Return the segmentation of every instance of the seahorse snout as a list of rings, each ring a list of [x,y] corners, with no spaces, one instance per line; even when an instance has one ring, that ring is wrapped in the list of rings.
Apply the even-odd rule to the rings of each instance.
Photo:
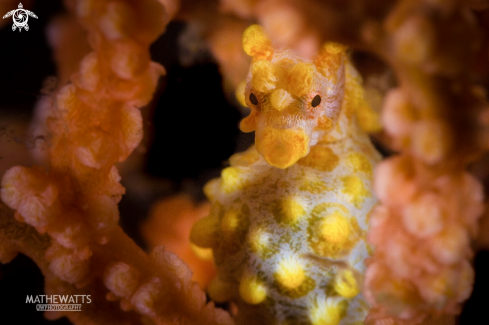
[[[262,130],[257,130],[255,139],[257,151],[261,154],[268,163],[273,166],[284,169],[294,164],[301,158],[307,155],[309,151],[309,136],[302,128],[294,129],[280,129],[269,127],[267,127]]]

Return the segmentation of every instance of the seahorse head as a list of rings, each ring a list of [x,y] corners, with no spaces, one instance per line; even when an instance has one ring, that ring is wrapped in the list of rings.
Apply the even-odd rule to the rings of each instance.
[[[250,132],[255,131],[255,141],[257,150],[269,164],[279,168],[287,168],[308,154],[310,146],[316,144],[319,139],[332,129],[338,119],[343,98],[345,79],[345,66],[346,58],[344,46],[334,43],[328,43],[324,45],[317,57],[310,61],[302,59],[289,50],[275,50],[259,25],[253,25],[248,27],[243,36],[243,47],[246,53],[253,57],[245,91],[245,100],[247,105],[251,110],[251,114],[241,121],[240,127],[243,132]]]

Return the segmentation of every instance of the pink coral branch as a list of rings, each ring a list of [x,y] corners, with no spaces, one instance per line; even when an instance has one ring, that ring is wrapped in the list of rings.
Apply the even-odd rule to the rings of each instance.
[[[1,243],[3,262],[10,260],[17,251],[25,252],[37,262],[47,279],[46,292],[53,293],[89,292],[98,300],[79,316],[69,316],[74,323],[111,323],[132,321],[139,323],[138,314],[150,319],[156,324],[179,323],[228,324],[233,322],[226,312],[215,308],[213,303],[206,304],[206,296],[196,283],[190,281],[191,271],[176,255],[164,251],[162,247],[156,248],[149,257],[117,226],[119,214],[117,205],[126,190],[119,183],[120,177],[114,164],[127,158],[142,139],[142,119],[139,109],[150,101],[160,75],[164,73],[163,67],[150,61],[149,45],[163,30],[168,19],[161,4],[154,0],[135,1],[67,1],[67,5],[87,30],[92,51],[83,58],[78,72],[71,77],[72,83],[65,86],[57,93],[47,125],[52,135],[52,143],[49,149],[49,171],[41,168],[12,167],[2,178],[2,200],[15,211],[15,219],[32,227],[5,218],[4,239]],[[122,312],[108,301],[119,301]],[[59,314],[48,314],[49,318],[63,316]],[[35,234],[33,227],[42,235]]]

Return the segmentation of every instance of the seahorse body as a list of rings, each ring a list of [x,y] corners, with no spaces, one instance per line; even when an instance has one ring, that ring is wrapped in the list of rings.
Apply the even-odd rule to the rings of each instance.
[[[349,62],[343,47],[337,44],[327,44],[313,62],[305,62],[290,52],[274,50],[258,25],[253,25],[245,32],[243,42],[245,51],[254,57],[245,92],[246,103],[252,109],[251,114],[241,122],[241,129],[246,132],[255,131],[256,146],[229,158],[231,166],[223,170],[221,178],[213,180],[206,185],[205,191],[213,205],[210,215],[193,225],[191,240],[199,246],[212,248],[219,273],[209,288],[209,295],[216,301],[234,301],[238,308],[238,324],[296,324],[331,325],[362,324],[369,307],[361,293],[362,279],[365,269],[364,260],[369,254],[365,239],[368,226],[368,215],[376,202],[371,191],[372,170],[379,157],[366,134],[357,126],[355,111],[364,104],[359,76]]]

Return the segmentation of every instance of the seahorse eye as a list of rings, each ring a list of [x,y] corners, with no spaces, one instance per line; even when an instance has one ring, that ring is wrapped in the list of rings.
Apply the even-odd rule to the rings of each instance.
[[[316,95],[313,99],[311,103],[312,107],[314,107],[318,106],[321,102],[321,97],[318,95]]]
[[[258,103],[258,101],[256,97],[252,92],[249,97],[250,102],[254,105],[257,105]]]

